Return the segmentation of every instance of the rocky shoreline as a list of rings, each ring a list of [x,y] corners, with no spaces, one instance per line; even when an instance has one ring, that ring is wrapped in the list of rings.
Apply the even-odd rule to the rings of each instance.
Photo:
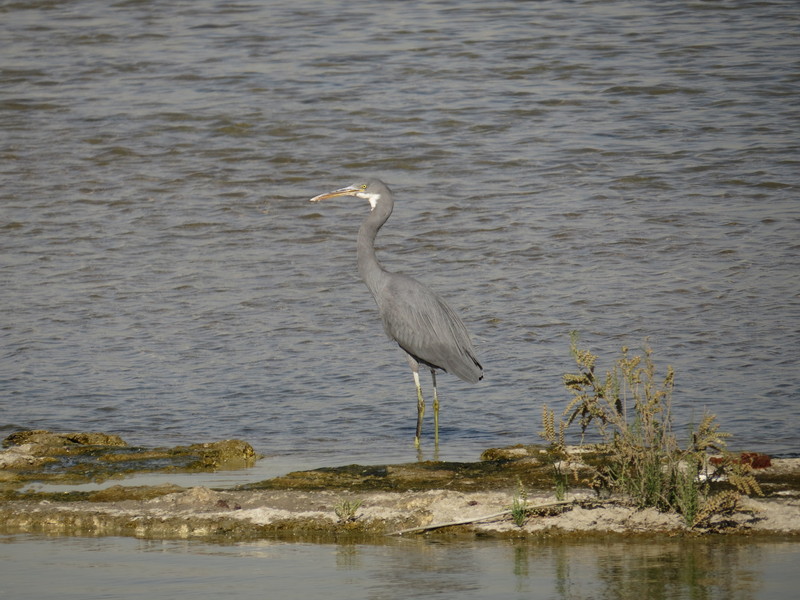
[[[249,444],[234,440],[167,449],[129,448],[123,441],[99,434],[54,434],[50,432],[27,432],[5,442],[8,449],[0,453],[0,532],[87,536],[130,536],[160,539],[197,539],[233,541],[269,537],[314,540],[416,535],[513,537],[625,535],[693,535],[715,533],[742,535],[800,536],[800,459],[772,459],[769,466],[755,472],[765,496],[743,498],[735,511],[718,516],[701,529],[688,529],[679,515],[632,507],[621,498],[600,499],[594,491],[576,484],[561,502],[556,501],[542,446],[524,446],[486,451],[480,461],[469,463],[426,462],[372,466],[353,465],[298,472],[232,489],[185,488],[174,485],[127,486],[123,483],[98,491],[39,492],[23,490],[35,481],[81,482],[81,473],[93,472],[92,482],[137,472],[196,472],[241,467],[257,459]],[[525,515],[515,520],[510,508],[523,489]]]

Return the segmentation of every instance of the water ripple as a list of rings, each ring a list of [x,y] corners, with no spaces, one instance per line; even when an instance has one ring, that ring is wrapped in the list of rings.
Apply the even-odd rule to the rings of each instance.
[[[0,119],[2,357],[0,375],[4,428],[108,429],[141,444],[243,436],[265,452],[330,461],[413,460],[414,391],[399,351],[385,340],[372,301],[355,272],[354,239],[367,204],[350,198],[314,207],[306,199],[365,175],[381,175],[396,189],[397,209],[378,243],[387,268],[415,275],[444,294],[465,317],[486,368],[486,381],[477,387],[443,377],[443,458],[474,459],[486,445],[536,441],[541,404],[558,406],[568,399],[559,381],[569,365],[568,331],[576,328],[607,363],[622,344],[638,348],[648,337],[658,360],[677,370],[676,418],[688,423],[706,408],[716,412],[739,446],[786,454],[799,453],[793,408],[800,396],[800,383],[792,360],[800,341],[798,144],[790,123],[797,122],[797,8],[794,3],[642,5],[632,11],[627,3],[420,2],[416,3],[274,2],[269,5],[179,1],[154,13],[148,3],[71,2],[3,6]]]

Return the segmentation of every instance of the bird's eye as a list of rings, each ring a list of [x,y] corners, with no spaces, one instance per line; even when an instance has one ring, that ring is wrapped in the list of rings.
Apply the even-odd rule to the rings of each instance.
[[[366,184],[362,184],[361,187],[362,190],[366,190],[367,186]]]

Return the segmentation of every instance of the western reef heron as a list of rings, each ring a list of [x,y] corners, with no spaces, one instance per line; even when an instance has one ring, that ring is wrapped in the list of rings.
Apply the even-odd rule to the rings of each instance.
[[[386,271],[376,258],[374,243],[377,233],[391,215],[394,204],[393,195],[387,186],[379,179],[372,179],[313,197],[312,202],[340,196],[352,196],[368,200],[372,209],[359,228],[357,244],[357,261],[359,274],[374,297],[387,335],[396,342],[405,353],[412,371],[416,388],[418,413],[414,445],[419,449],[421,430],[425,407],[419,376],[419,365],[427,367],[432,374],[435,443],[438,447],[438,421],[439,403],[436,382],[436,370],[452,373],[466,382],[476,383],[483,378],[483,369],[476,356],[465,325],[449,305],[437,294],[411,277]]]

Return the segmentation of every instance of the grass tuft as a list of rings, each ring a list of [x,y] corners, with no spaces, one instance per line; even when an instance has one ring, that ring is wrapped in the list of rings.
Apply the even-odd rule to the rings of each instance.
[[[339,499],[334,508],[336,514],[339,519],[340,523],[346,523],[355,521],[357,518],[356,513],[361,506],[363,501],[359,499],[355,500]]]
[[[556,427],[555,414],[544,407],[542,437],[550,442],[552,454],[560,459],[553,463],[557,494],[564,493],[566,481],[563,465],[569,464],[564,439],[565,430],[576,421],[580,424],[582,444],[589,429],[593,424],[601,440],[600,449],[605,458],[595,469],[593,487],[622,493],[640,507],[655,507],[663,511],[674,511],[682,515],[687,526],[692,527],[709,522],[712,516],[728,514],[737,503],[738,494],[762,494],[749,465],[733,459],[726,451],[726,440],[730,434],[720,432],[714,414],[705,413],[696,431],[691,429],[688,441],[682,448],[673,430],[671,408],[675,374],[670,366],[663,375],[658,375],[650,347],[646,346],[640,355],[633,355],[624,347],[614,365],[601,376],[596,373],[597,356],[579,346],[579,337],[574,331],[571,336],[571,352],[579,371],[564,375],[564,384],[573,396]],[[710,483],[726,479],[732,489],[711,494]],[[724,459],[711,470],[708,460],[709,452],[721,453]]]
[[[513,497],[511,508],[511,515],[514,522],[518,527],[522,527],[527,519],[528,513],[528,497],[527,493],[520,479],[518,483],[517,491]]]

